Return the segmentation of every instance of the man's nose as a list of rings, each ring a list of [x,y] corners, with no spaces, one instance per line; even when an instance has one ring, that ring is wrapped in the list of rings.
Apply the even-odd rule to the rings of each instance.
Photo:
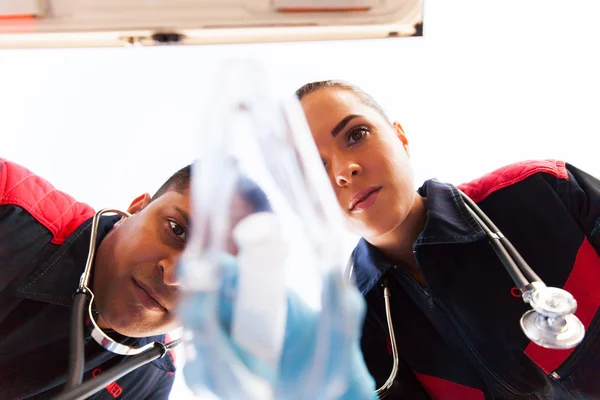
[[[340,187],[344,187],[351,183],[352,179],[358,175],[362,172],[362,167],[357,163],[353,161],[343,160],[338,161],[334,162],[334,169],[335,180],[336,184]]]
[[[159,263],[159,266],[162,272],[163,278],[164,283],[170,286],[176,286],[180,285],[179,279],[177,272],[177,260],[175,257],[163,258]]]

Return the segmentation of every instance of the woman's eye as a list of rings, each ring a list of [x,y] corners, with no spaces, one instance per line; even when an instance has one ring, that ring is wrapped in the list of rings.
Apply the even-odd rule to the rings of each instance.
[[[170,226],[173,233],[179,238],[184,241],[185,241],[186,235],[185,229],[175,221],[169,221]]]
[[[368,133],[369,132],[368,128],[361,126],[350,130],[347,136],[349,146],[350,145],[351,145],[361,141]]]

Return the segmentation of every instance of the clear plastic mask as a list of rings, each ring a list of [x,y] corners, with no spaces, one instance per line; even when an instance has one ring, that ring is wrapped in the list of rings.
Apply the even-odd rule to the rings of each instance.
[[[222,69],[206,115],[199,143],[201,154],[192,171],[192,228],[179,268],[184,293],[180,313],[188,340],[184,374],[187,385],[198,395],[213,395],[220,399],[321,398],[339,398],[347,384],[350,350],[360,330],[361,299],[355,287],[342,278],[347,256],[343,252],[340,239],[343,226],[341,213],[298,101],[292,94],[281,95],[267,71],[257,64],[245,61],[232,61]]]

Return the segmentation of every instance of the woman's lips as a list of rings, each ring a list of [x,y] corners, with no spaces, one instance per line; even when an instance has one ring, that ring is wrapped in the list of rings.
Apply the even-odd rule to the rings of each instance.
[[[350,212],[360,211],[364,210],[368,208],[373,204],[374,204],[382,188],[381,186],[371,186],[355,194],[351,202],[350,207]]]

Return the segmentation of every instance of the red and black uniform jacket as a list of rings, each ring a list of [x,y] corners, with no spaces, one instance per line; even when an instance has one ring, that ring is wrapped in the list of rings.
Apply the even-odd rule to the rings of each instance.
[[[355,279],[367,302],[367,312],[362,341],[362,348],[368,367],[379,386],[388,378],[392,364],[386,320],[382,282],[386,278],[391,294],[391,311],[401,360],[398,378],[386,398],[467,400],[492,399],[600,399],[600,181],[575,167],[560,161],[547,160],[516,163],[458,187],[476,202],[511,242],[546,285],[565,289],[573,295],[578,303],[576,315],[586,327],[586,336],[581,344],[570,350],[554,350],[543,348],[531,342],[520,329],[520,318],[531,307],[522,301],[518,290],[490,245],[484,232],[468,212],[456,187],[433,180],[428,181],[418,190],[427,202],[427,223],[413,247],[418,266],[427,283],[425,289],[400,268],[396,267],[374,247],[361,239],[353,254]]]
[[[62,391],[68,366],[69,336],[72,300],[86,263],[89,248],[91,222],[94,212],[92,208],[55,189],[51,184],[23,167],[0,158],[0,399],[49,399]],[[107,386],[90,399],[97,400],[130,399],[167,400],[173,383],[175,370],[172,357],[168,355],[134,371]],[[126,357],[110,353],[97,344],[86,331],[85,360],[84,382],[124,361]],[[102,216],[98,232],[100,241],[108,233],[118,218]],[[111,335],[129,344],[142,345],[154,341],[164,341],[164,337],[153,337],[138,339],[122,338],[112,331]]]

